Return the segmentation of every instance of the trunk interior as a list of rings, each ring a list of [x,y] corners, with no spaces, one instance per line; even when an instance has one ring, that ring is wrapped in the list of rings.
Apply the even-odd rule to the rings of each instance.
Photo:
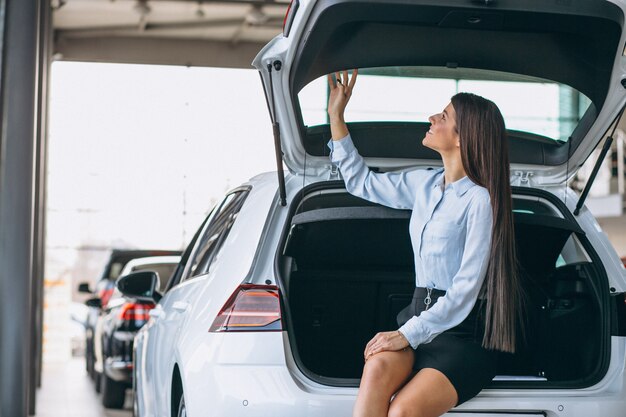
[[[366,344],[377,332],[397,330],[396,314],[410,302],[415,284],[413,256],[408,229],[410,212],[378,206],[348,194],[342,188],[307,194],[297,206],[277,259],[284,286],[290,343],[297,366],[310,378],[324,384],[340,386],[357,386],[364,366],[363,351]],[[502,354],[493,387],[526,386],[585,386],[601,377],[606,357],[608,332],[601,322],[607,320],[600,290],[603,276],[577,223],[558,213],[555,205],[518,195],[514,199],[516,242],[527,300],[526,317],[526,337],[515,355]]]

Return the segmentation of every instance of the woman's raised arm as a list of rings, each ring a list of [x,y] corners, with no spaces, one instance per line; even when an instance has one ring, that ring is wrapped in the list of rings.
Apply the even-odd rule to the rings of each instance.
[[[345,109],[350,98],[358,75],[358,70],[355,69],[350,79],[347,71],[339,72],[335,73],[336,83],[333,79],[331,74],[328,75],[328,80],[330,91],[328,106],[328,112],[331,128],[332,140],[339,140],[347,135],[348,131],[344,116]]]
[[[336,72],[336,83],[331,74],[327,75],[330,89],[328,108],[332,138],[328,145],[331,150],[331,161],[340,169],[348,191],[352,194],[373,202],[400,209],[411,209],[415,200],[416,191],[419,184],[419,177],[427,175],[427,170],[416,170],[408,172],[374,173],[367,166],[353,144],[344,117],[345,108],[350,99],[359,72],[355,69],[350,79],[348,71]]]

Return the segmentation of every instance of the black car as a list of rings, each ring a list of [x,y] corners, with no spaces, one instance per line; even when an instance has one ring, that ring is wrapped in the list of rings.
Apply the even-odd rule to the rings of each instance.
[[[90,289],[89,283],[83,282],[79,284],[78,291],[82,293],[88,293],[95,296],[85,302],[90,307],[85,324],[85,361],[86,371],[96,383],[97,390],[99,390],[99,374],[101,370],[95,370],[94,339],[94,334],[97,322],[103,308],[105,309],[112,294],[113,294],[115,281],[119,276],[126,264],[131,260],[137,258],[153,256],[157,256],[180,255],[181,251],[165,250],[137,250],[113,249],[100,277],[97,282],[94,291]]]
[[[125,400],[125,389],[132,387],[133,360],[132,356],[133,348],[133,341],[137,331],[150,319],[149,311],[156,306],[151,302],[124,298],[119,290],[115,289],[103,313],[95,339],[96,346],[95,355],[97,368],[102,368],[101,380],[102,404],[108,408],[122,408]],[[158,289],[161,293],[180,261],[180,256],[160,256],[152,257],[138,258],[128,262],[119,276],[141,271],[155,271],[162,280]]]

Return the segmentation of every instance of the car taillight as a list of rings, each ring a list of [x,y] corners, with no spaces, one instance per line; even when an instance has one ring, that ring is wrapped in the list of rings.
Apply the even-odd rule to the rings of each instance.
[[[290,30],[299,5],[299,0],[292,0],[289,5],[286,12],[283,23],[283,34],[286,38],[288,35]]]
[[[108,303],[108,302],[113,294],[114,290],[113,286],[112,288],[107,288],[103,289],[100,293],[100,296],[102,308],[106,308]]]
[[[118,314],[118,318],[123,321],[130,322],[134,322],[134,324],[140,326],[149,320],[149,311],[154,308],[154,304],[141,304],[129,302],[123,304]]]
[[[282,331],[282,326],[279,290],[277,286],[269,285],[242,284],[235,291],[222,308],[208,331],[212,332],[253,331]]]

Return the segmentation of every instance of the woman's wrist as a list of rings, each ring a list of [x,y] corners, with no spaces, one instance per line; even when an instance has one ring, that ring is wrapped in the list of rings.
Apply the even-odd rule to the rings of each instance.
[[[331,117],[330,126],[331,134],[331,138],[336,141],[341,139],[348,135],[349,132],[346,124],[343,120],[343,116],[339,119],[335,119],[334,121]]]
[[[401,339],[406,342],[409,347],[410,345],[410,343],[404,334],[398,330],[397,331],[397,332]]]
[[[343,114],[329,114],[329,121],[331,125],[334,123],[345,123],[344,116]]]

